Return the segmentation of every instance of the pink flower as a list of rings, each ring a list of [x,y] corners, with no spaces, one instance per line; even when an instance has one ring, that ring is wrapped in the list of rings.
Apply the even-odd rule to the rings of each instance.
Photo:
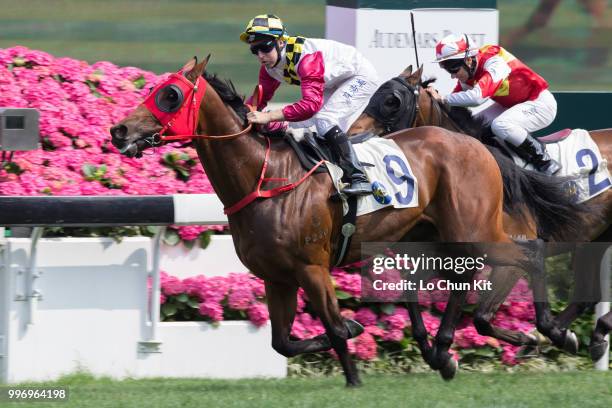
[[[178,295],[182,293],[185,293],[186,289],[181,280],[175,277],[169,276],[162,282],[162,289],[164,293],[169,296],[174,295]]]
[[[365,326],[375,325],[377,321],[377,316],[371,309],[366,307],[362,307],[356,312],[354,317],[356,321],[360,323]]]
[[[268,309],[266,305],[258,302],[254,302],[247,311],[250,320],[255,326],[260,327],[266,324],[269,319]]]
[[[506,343],[503,347],[502,357],[502,361],[504,364],[512,366],[517,364],[516,355],[518,351],[519,347],[510,345]]]
[[[299,288],[298,290],[297,297],[297,310],[298,312],[302,312],[303,311],[306,304],[305,298],[305,294],[303,288]]]
[[[346,319],[354,320],[355,314],[355,313],[353,310],[345,308],[343,308],[342,310],[341,308],[340,314]]]
[[[223,310],[222,306],[218,303],[213,301],[206,301],[201,303],[199,307],[199,311],[202,316],[210,317],[213,321],[219,321],[223,320]]]
[[[178,227],[178,232],[180,237],[184,240],[189,241],[197,239],[201,232],[205,230],[205,227],[196,225],[191,225],[187,226],[182,226]]]
[[[391,329],[384,333],[382,337],[382,340],[388,341],[397,342],[401,341],[404,337],[404,333],[403,330],[395,329]]]
[[[364,331],[374,336],[381,337],[382,337],[387,333],[383,329],[377,326],[373,325],[369,326],[365,326],[365,330]]]
[[[310,338],[317,336],[325,332],[325,330],[323,326],[318,318],[313,318],[310,314],[306,313],[301,313],[296,316],[293,326],[291,334],[299,339],[303,339]]]
[[[331,271],[337,288],[357,298],[361,297],[361,276],[357,274],[349,274],[340,269],[336,268]]]
[[[228,304],[232,309],[239,310],[244,310],[248,309],[255,300],[253,293],[250,287],[238,286],[240,287],[231,287],[228,297]]]
[[[470,325],[462,329],[456,331],[454,341],[456,345],[462,348],[481,347],[489,344],[488,337],[479,335],[474,327],[471,323]]]
[[[354,339],[355,349],[355,354],[358,358],[366,361],[375,359],[377,356],[377,344],[374,338],[371,334],[365,332],[361,334],[361,335]]]

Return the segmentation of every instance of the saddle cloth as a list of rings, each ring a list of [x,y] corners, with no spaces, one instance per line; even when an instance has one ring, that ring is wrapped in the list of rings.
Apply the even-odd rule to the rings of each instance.
[[[393,140],[374,137],[353,145],[359,160],[362,163],[367,176],[372,185],[373,194],[358,197],[357,216],[364,215],[389,206],[396,208],[418,207],[418,185],[409,163],[404,153]],[[336,189],[340,192],[346,184],[341,181],[342,171],[339,167],[331,163],[326,162],[328,168]],[[348,208],[345,203],[345,213]]]
[[[602,156],[599,149],[587,131],[583,129],[574,129],[569,136],[560,141],[552,143],[545,143],[546,149],[550,156],[561,164],[563,168],[555,176],[566,177],[576,177],[570,184],[570,193],[576,196],[578,202],[584,202],[608,190],[612,185],[606,161]],[[533,170],[533,166],[527,163],[516,155],[511,149],[507,149],[516,164],[529,170]]]

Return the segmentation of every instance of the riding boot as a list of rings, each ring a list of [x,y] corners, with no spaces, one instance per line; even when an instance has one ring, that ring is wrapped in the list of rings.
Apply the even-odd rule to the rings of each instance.
[[[523,159],[534,166],[538,171],[551,176],[558,172],[562,167],[558,162],[551,158],[547,152],[545,147],[541,142],[530,135],[528,135],[524,142],[514,148],[515,152]]]
[[[366,176],[364,171],[346,134],[342,132],[338,126],[333,126],[324,136],[334,154],[338,159],[338,163],[344,173],[350,180],[351,185],[341,191],[347,195],[366,195],[372,193],[371,185]]]

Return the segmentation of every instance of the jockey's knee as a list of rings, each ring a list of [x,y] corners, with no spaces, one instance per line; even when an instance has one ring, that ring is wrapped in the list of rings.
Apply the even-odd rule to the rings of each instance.
[[[492,121],[491,125],[491,129],[494,135],[518,147],[527,137],[528,133],[525,129],[513,122],[503,118],[497,118]]]
[[[317,132],[321,137],[325,137],[325,135],[329,133],[329,131],[336,127],[340,129],[342,131],[336,122],[328,118],[324,117],[318,117],[315,121],[315,125]]]

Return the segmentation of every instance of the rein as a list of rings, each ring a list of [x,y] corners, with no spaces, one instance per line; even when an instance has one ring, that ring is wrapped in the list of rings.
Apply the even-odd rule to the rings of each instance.
[[[451,117],[445,106],[430,95],[429,94],[430,104],[430,118],[429,122],[433,125],[442,127],[443,121],[444,116],[450,124],[455,128],[455,131],[466,134],[470,134],[464,128]],[[436,125],[433,120],[434,113],[433,115],[434,110],[438,113],[439,123]],[[427,123],[421,112],[419,116],[423,124],[426,125]]]
[[[231,206],[224,208],[224,214],[231,215],[239,211],[258,198],[270,198],[294,189],[306,180],[309,176],[313,174],[315,170],[323,164],[324,160],[318,162],[298,181],[268,190],[261,190],[261,186],[263,182],[271,181],[288,180],[285,178],[280,179],[276,178],[265,178],[265,173],[267,169],[269,161],[269,156],[271,148],[270,138],[266,136],[267,146],[264,161],[256,189]]]

